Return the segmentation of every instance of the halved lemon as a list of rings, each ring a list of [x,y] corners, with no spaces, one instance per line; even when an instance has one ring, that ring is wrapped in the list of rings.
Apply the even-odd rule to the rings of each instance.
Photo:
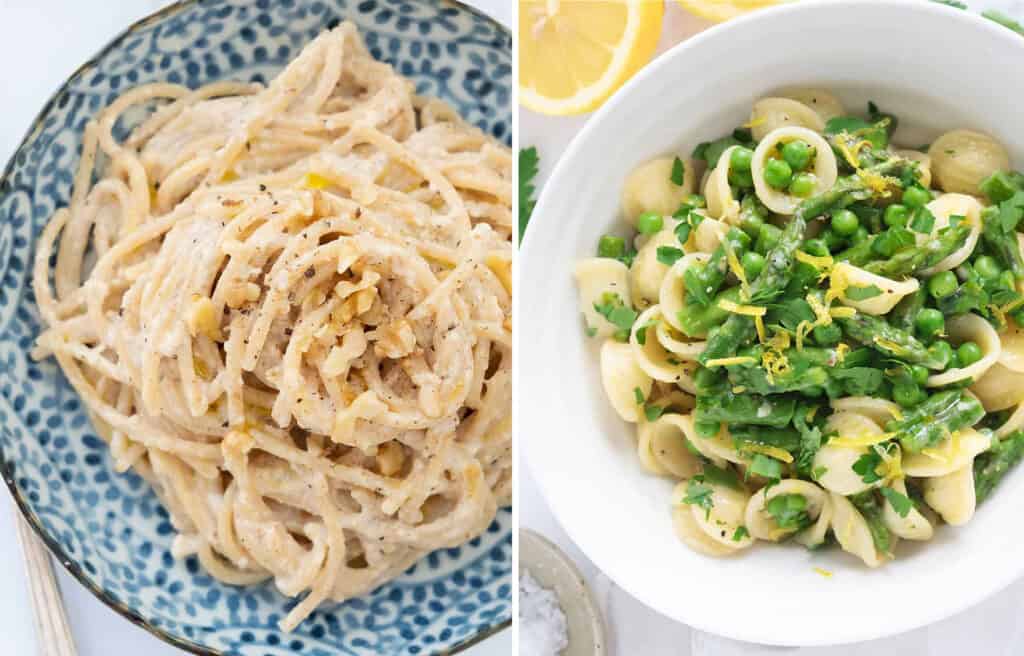
[[[578,114],[594,110],[651,59],[660,37],[664,8],[662,0],[521,0],[519,15],[519,86],[521,103],[532,110],[551,115]]]
[[[677,3],[690,13],[713,22],[723,22],[757,9],[779,4],[780,0],[676,0]]]

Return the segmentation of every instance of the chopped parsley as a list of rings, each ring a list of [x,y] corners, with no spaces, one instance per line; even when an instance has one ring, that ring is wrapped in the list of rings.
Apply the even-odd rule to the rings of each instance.
[[[607,292],[602,295],[601,302],[594,304],[594,309],[610,323],[617,328],[615,338],[619,341],[628,341],[629,333],[638,315],[636,311],[625,305],[617,293]]]
[[[755,474],[771,480],[777,480],[781,478],[782,472],[782,462],[763,454],[758,453],[754,455],[748,470],[749,474]]]
[[[677,248],[669,246],[659,246],[657,249],[657,261],[667,266],[672,266],[677,261],[682,258],[684,254],[683,251]]]
[[[697,506],[704,509],[707,516],[713,507],[713,488],[705,482],[702,476],[698,475],[690,479],[687,484],[685,496],[682,500],[683,503]]]
[[[676,156],[673,161],[670,178],[671,182],[677,186],[682,186],[684,182],[685,168],[683,161],[677,156]]]
[[[731,539],[736,542],[739,542],[750,536],[749,532],[746,526],[740,525],[735,530]]]
[[[862,481],[867,484],[872,484],[882,479],[882,477],[877,471],[882,461],[881,456],[873,450],[862,455],[853,463],[852,468],[854,472],[860,476]]]
[[[799,530],[809,525],[811,521],[807,511],[808,503],[806,497],[801,494],[780,494],[768,500],[764,507],[780,529],[786,529]]]

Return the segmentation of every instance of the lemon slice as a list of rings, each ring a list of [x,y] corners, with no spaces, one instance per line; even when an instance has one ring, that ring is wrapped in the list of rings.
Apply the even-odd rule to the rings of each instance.
[[[650,60],[660,37],[664,6],[659,0],[521,0],[519,15],[519,77],[520,102],[531,110],[551,115],[579,114],[596,109],[627,80]]]
[[[780,0],[675,0],[683,9],[690,13],[712,22],[723,22],[757,9],[779,4]]]

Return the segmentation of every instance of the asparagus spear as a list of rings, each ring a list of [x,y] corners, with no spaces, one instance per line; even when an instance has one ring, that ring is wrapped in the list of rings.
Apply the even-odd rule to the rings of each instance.
[[[851,502],[855,505],[864,517],[871,533],[873,541],[877,550],[882,553],[889,553],[892,545],[891,535],[883,520],[882,509],[873,491],[870,490],[850,497]]]
[[[722,244],[717,247],[707,262],[701,265],[690,267],[683,276],[686,287],[688,304],[703,307],[711,306],[715,296],[726,278],[728,272],[726,242],[733,250],[737,258],[742,257],[750,240],[740,229],[734,227],[728,231]]]
[[[749,426],[744,425],[731,428],[730,431],[737,449],[743,450],[747,445],[759,445],[776,447],[791,452],[799,450],[801,437],[799,432],[790,426],[782,427]]]
[[[785,427],[791,421],[796,402],[790,398],[773,398],[745,393],[740,395],[728,393],[718,397],[697,397],[696,412],[696,421],[721,422],[728,424],[753,424],[763,426]]]
[[[797,372],[796,368],[784,374],[776,374],[769,380],[766,370],[758,367],[738,368],[730,374],[730,379],[733,385],[743,387],[748,392],[759,394],[779,394],[788,392],[801,391],[809,388],[823,386],[829,380],[829,372],[824,367],[814,366]]]
[[[959,225],[939,235],[937,239],[931,240],[921,247],[908,249],[895,254],[887,260],[877,260],[866,264],[864,268],[872,273],[887,277],[905,276],[938,263],[963,245],[970,232],[970,226]]]
[[[945,367],[947,363],[929,350],[926,346],[907,331],[893,326],[880,317],[859,313],[850,318],[838,320],[845,333],[852,338],[882,353],[913,364],[919,364],[931,369],[939,370]]]
[[[886,425],[886,431],[897,433],[903,449],[912,452],[918,452],[925,448],[933,447],[940,443],[946,436],[962,428],[974,425],[984,417],[985,412],[980,402],[974,397],[965,395],[962,390],[956,389],[936,393],[914,408],[906,411],[901,419],[889,421]]]
[[[926,298],[926,293],[925,286],[921,285],[917,291],[902,299],[893,309],[888,316],[891,323],[896,327],[905,331],[911,331],[914,325],[914,321],[918,313],[924,306]]]
[[[720,325],[726,321],[730,314],[719,306],[720,301],[725,300],[733,302],[740,302],[740,287],[733,287],[720,292],[708,306],[702,306],[697,304],[685,305],[678,313],[678,319],[683,333],[691,337],[698,337],[706,334],[712,329]]]
[[[976,495],[978,504],[984,501],[1003,478],[1024,456],[1024,430],[1018,430],[1002,439],[995,442],[990,450],[978,456],[974,462],[974,474]]]

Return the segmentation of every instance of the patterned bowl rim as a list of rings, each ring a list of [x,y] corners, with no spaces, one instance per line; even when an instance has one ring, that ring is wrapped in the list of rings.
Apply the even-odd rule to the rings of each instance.
[[[85,574],[82,568],[45,529],[17,487],[14,476],[15,468],[0,447],[0,473],[21,515],[55,558],[75,580],[89,591],[102,603],[122,617],[172,646],[198,656],[226,656],[226,653],[205,646],[151,624],[135,609],[110,596],[108,592],[94,584]],[[100,59],[123,44],[124,41],[140,30],[202,3],[205,0],[178,0],[135,21],[115,36],[95,54],[71,73],[50,96],[32,122],[0,174],[0,203],[12,188],[11,178],[18,156],[41,127],[46,117],[59,98],[70,86],[72,82],[97,65]],[[437,652],[434,656],[452,656],[466,650],[512,625],[512,618],[471,635],[450,649]],[[488,14],[459,0],[441,0],[445,4],[449,4],[485,20],[511,39],[511,30]]]

